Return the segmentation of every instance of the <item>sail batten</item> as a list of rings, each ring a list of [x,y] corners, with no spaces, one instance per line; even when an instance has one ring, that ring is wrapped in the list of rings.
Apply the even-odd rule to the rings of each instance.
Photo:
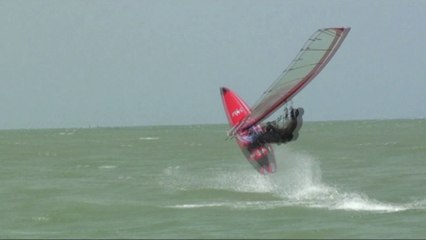
[[[242,131],[258,123],[266,118],[288,101],[313,79],[325,66],[333,56],[343,41],[351,28],[326,28],[317,30],[307,41],[290,64],[265,92],[264,92],[259,100],[255,103],[251,109],[251,114],[245,118],[232,130],[234,134],[239,131]]]

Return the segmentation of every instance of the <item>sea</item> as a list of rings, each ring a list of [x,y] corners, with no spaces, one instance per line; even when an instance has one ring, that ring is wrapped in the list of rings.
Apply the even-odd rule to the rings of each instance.
[[[297,141],[273,146],[278,167],[274,174],[260,175],[246,160],[234,140],[227,138],[228,125],[161,126],[65,129],[0,130],[0,239],[70,239],[106,238],[121,239],[233,239],[364,238],[426,238],[426,119],[407,120],[371,120],[319,122],[304,122]]]

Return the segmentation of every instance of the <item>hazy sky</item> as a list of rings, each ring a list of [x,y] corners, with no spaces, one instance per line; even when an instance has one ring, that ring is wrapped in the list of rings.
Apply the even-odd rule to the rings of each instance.
[[[0,129],[19,128],[41,128],[107,126],[138,126],[142,125],[227,123],[219,92],[219,86],[226,86],[236,91],[249,105],[253,104],[288,65],[311,34],[320,28],[345,26],[353,28],[336,55],[320,74],[301,92],[294,98],[294,105],[305,107],[305,121],[363,119],[426,118],[426,27],[426,1],[317,1],[263,1],[221,0],[99,1],[36,1],[0,0],[0,93]]]

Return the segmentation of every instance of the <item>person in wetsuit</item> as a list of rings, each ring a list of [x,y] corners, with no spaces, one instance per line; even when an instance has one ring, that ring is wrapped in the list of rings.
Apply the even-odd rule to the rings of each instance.
[[[283,125],[279,127],[278,121],[274,121],[266,123],[266,125],[262,126],[263,131],[260,133],[253,133],[253,139],[250,144],[249,148],[256,148],[267,143],[276,143],[278,144],[285,143],[296,140],[298,137],[298,132],[301,127],[303,123],[302,116],[304,112],[303,108],[298,108],[296,109],[290,108],[290,112],[289,115],[286,108],[284,117],[285,121]]]

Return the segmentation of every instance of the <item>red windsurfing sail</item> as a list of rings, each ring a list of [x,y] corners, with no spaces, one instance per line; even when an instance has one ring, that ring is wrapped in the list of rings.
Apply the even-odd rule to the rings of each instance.
[[[281,106],[290,100],[320,72],[330,60],[338,49],[351,28],[326,28],[317,30],[308,40],[295,58],[272,85],[266,90],[258,101],[251,109],[251,113],[247,116],[232,130],[232,134],[247,129],[263,120],[269,116]]]

